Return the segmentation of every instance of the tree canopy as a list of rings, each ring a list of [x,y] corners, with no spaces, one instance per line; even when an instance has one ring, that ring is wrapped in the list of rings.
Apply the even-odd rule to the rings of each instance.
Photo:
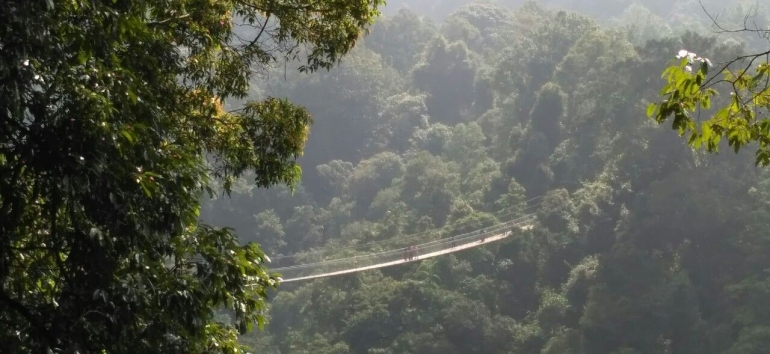
[[[693,150],[673,133],[644,116],[647,104],[661,101],[659,76],[681,48],[695,53],[687,79],[695,79],[700,57],[713,62],[705,80],[733,58],[766,51],[766,41],[743,38],[744,32],[713,33],[700,5],[730,7],[721,18],[741,28],[744,18],[736,14],[756,3],[758,24],[767,23],[767,14],[755,0],[589,0],[552,0],[547,8],[521,0],[469,1],[409,0],[410,9],[384,9],[395,15],[368,28],[380,2],[327,0],[198,1],[33,3],[9,0],[0,4],[0,120],[0,277],[0,352],[235,352],[244,344],[261,353],[379,354],[622,353],[764,354],[770,342],[770,276],[770,170],[751,167],[753,154],[713,155]],[[281,283],[276,268],[369,255],[470,232],[527,215],[534,227],[497,242],[414,263],[309,281]],[[703,119],[731,102],[721,85]],[[263,331],[244,332],[254,323],[267,323]]]
[[[0,4],[0,301],[0,351],[7,353],[40,352],[178,353],[240,352],[237,336],[264,322],[264,299],[277,280],[263,269],[269,260],[255,243],[241,245],[231,230],[198,223],[202,192],[230,191],[234,181],[248,173],[258,187],[296,183],[301,175],[296,159],[301,155],[311,121],[309,113],[285,99],[270,97],[227,110],[228,99],[245,99],[252,83],[274,63],[301,59],[300,71],[332,68],[352,48],[363,31],[371,24],[382,1],[167,0],[75,1],[5,1]],[[274,218],[266,214],[258,219],[267,228]]]
[[[692,150],[679,137],[644,116],[647,103],[660,100],[658,77],[682,47],[719,63],[760,48],[731,35],[715,36],[708,28],[697,0],[588,1],[558,0],[549,4],[588,11],[599,18],[508,0],[472,4],[453,10],[458,1],[415,0],[376,27],[362,42],[360,56],[327,73],[314,74],[312,84],[297,75],[284,80],[282,67],[272,72],[293,98],[315,98],[328,119],[316,119],[313,130],[325,124],[323,139],[298,163],[319,173],[316,181],[305,179],[294,197],[285,190],[234,189],[232,200],[212,199],[203,217],[225,226],[237,214],[239,235],[278,249],[271,266],[296,265],[354,257],[368,261],[374,253],[433,241],[532,214],[534,227],[498,242],[408,264],[319,279],[285,283],[269,302],[269,326],[239,338],[267,353],[441,353],[612,353],[764,353],[770,340],[766,268],[770,270],[768,180],[770,171],[751,167],[752,154],[711,155]],[[263,93],[279,85],[260,83]],[[718,7],[725,1],[703,1]],[[650,28],[664,22],[669,28]]]

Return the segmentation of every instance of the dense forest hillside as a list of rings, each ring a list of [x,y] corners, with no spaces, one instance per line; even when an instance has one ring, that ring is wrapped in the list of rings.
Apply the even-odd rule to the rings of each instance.
[[[460,230],[469,225],[488,225],[504,213],[513,217],[536,211],[536,227],[505,241],[412,264],[311,281],[284,284],[270,296],[269,325],[240,339],[260,353],[324,354],[581,353],[767,353],[770,336],[770,171],[754,167],[751,153],[708,155],[691,149],[675,133],[645,117],[645,106],[659,97],[660,74],[682,47],[721,62],[749,50],[767,50],[767,40],[738,33],[714,35],[708,17],[696,1],[551,0],[540,3],[502,0],[471,4],[458,0],[391,2],[384,16],[338,68],[309,75],[276,67],[268,83],[256,83],[255,97],[288,97],[307,108],[315,119],[304,154],[302,183],[293,191],[281,186],[265,190],[250,186],[247,178],[234,186],[231,197],[214,198],[205,202],[203,217],[214,224],[234,227],[242,242],[257,241],[271,258],[302,253],[332,258],[344,248],[432,230]],[[726,8],[720,0],[704,1],[704,7],[722,12],[721,25],[742,27],[747,12],[760,27],[770,23],[767,8],[754,1],[736,1]]]

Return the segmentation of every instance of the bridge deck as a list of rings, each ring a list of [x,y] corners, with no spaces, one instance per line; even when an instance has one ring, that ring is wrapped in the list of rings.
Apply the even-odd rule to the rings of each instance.
[[[503,233],[486,237],[482,242],[481,240],[464,243],[456,246],[416,256],[412,259],[408,260],[401,259],[362,267],[347,269],[339,271],[324,273],[287,279],[283,279],[282,283],[313,279],[333,276],[352,273],[398,265],[422,260],[475,247],[501,240],[510,236],[513,231],[507,231]],[[520,228],[526,230],[532,229],[533,225],[525,225]]]

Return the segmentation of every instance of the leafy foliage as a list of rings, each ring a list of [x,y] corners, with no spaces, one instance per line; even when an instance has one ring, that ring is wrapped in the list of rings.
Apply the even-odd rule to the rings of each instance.
[[[661,103],[649,105],[647,114],[660,124],[672,117],[672,128],[678,131],[681,137],[686,135],[689,144],[696,148],[704,148],[709,152],[718,152],[722,138],[736,152],[753,143],[758,143],[755,155],[757,165],[767,166],[770,162],[770,119],[768,115],[770,107],[770,63],[761,61],[769,52],[738,56],[737,58],[723,64],[718,64],[716,76],[709,73],[713,65],[710,59],[696,57],[696,55],[683,50],[678,63],[667,68],[663,73],[666,83],[660,94],[665,98]],[[701,112],[710,117],[698,123]],[[720,92],[727,97],[721,100],[715,98]]]
[[[256,70],[263,70],[280,58],[305,58],[304,72],[331,67],[353,47],[360,33],[374,20],[380,1],[318,1],[311,3],[230,0],[182,1],[83,1],[53,2],[5,1],[0,6],[0,175],[0,296],[0,352],[231,353],[242,351],[236,337],[263,323],[266,292],[276,285],[276,278],[267,274],[263,265],[269,260],[255,243],[240,245],[232,230],[198,223],[202,191],[212,192],[216,180],[228,194],[234,182],[248,171],[258,187],[296,183],[301,173],[295,158],[301,155],[311,119],[307,111],[277,97],[247,103],[240,109],[226,112],[222,105],[228,98],[245,98]]]
[[[768,171],[751,167],[751,154],[713,155],[691,150],[681,139],[642,116],[646,103],[660,99],[657,76],[680,47],[707,54],[717,65],[750,51],[763,52],[755,40],[740,42],[736,32],[713,37],[698,1],[562,1],[558,4],[581,10],[635,19],[636,26],[607,28],[605,18],[592,19],[577,13],[550,11],[530,2],[511,11],[501,4],[520,6],[519,0],[479,4],[411,0],[410,9],[397,12],[365,40],[367,50],[353,53],[346,65],[310,78],[289,74],[285,83],[259,83],[261,93],[282,85],[290,98],[317,99],[314,132],[324,128],[324,138],[299,161],[305,169],[318,172],[317,179],[306,179],[293,196],[283,187],[262,192],[235,180],[230,204],[214,198],[207,206],[204,218],[237,224],[242,239],[257,238],[283,230],[284,244],[272,264],[284,266],[395,249],[465,232],[530,213],[536,216],[535,228],[501,242],[406,265],[284,285],[271,301],[267,331],[239,337],[267,352],[394,353],[716,353],[763,352],[767,342],[766,269],[770,269],[768,233]],[[629,33],[649,24],[666,23],[671,32]],[[727,95],[711,96],[713,108],[729,103]],[[422,16],[437,18],[454,8],[445,21],[434,26]],[[269,73],[283,79],[283,67]],[[717,0],[702,2],[707,6],[722,6]]]

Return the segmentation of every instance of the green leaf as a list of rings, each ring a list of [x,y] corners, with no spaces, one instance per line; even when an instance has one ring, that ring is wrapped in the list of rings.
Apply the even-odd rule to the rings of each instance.
[[[654,103],[649,103],[647,109],[647,115],[648,117],[652,117],[657,107],[658,106]]]
[[[704,76],[707,76],[708,74],[709,69],[709,65],[705,62],[702,62],[700,66],[700,70]]]
[[[201,193],[222,180],[237,181],[248,172],[261,187],[297,182],[299,175],[298,157],[303,150],[311,121],[309,112],[282,99],[248,103],[250,114],[227,113],[224,107],[215,106],[222,123],[201,111],[200,102],[225,101],[249,96],[252,70],[266,72],[283,57],[274,48],[312,48],[309,68],[330,67],[351,49],[383,1],[312,1],[297,7],[297,2],[221,1],[116,2],[50,1],[14,1],[11,13],[0,11],[0,43],[22,43],[2,48],[8,60],[1,60],[4,96],[0,99],[1,171],[12,178],[0,178],[0,220],[5,248],[1,247],[3,297],[19,303],[1,314],[0,348],[8,352],[32,353],[84,351],[97,353],[240,352],[236,327],[219,322],[215,315],[222,305],[254,301],[238,315],[242,330],[262,323],[268,285],[247,283],[247,276],[264,272],[259,263],[241,261],[245,257],[234,232],[199,224]],[[265,31],[263,39],[272,46],[255,45],[252,51],[228,52],[234,32],[219,22],[226,16],[240,12],[246,17],[264,19],[264,4],[280,18],[280,31]],[[5,70],[28,58],[47,84],[34,86],[27,74]],[[189,67],[179,53],[180,46],[204,56],[196,68]],[[175,344],[165,339],[168,333],[179,337]],[[136,173],[137,165],[153,172]]]
[[[134,138],[132,134],[128,131],[127,130],[123,130],[119,133],[130,143],[133,144],[134,142]]]
[[[712,136],[713,132],[709,122],[704,122],[701,127],[701,133],[704,140],[710,140]]]
[[[86,51],[82,51],[78,53],[78,63],[81,65],[83,65],[87,62],[90,57],[90,53]]]

